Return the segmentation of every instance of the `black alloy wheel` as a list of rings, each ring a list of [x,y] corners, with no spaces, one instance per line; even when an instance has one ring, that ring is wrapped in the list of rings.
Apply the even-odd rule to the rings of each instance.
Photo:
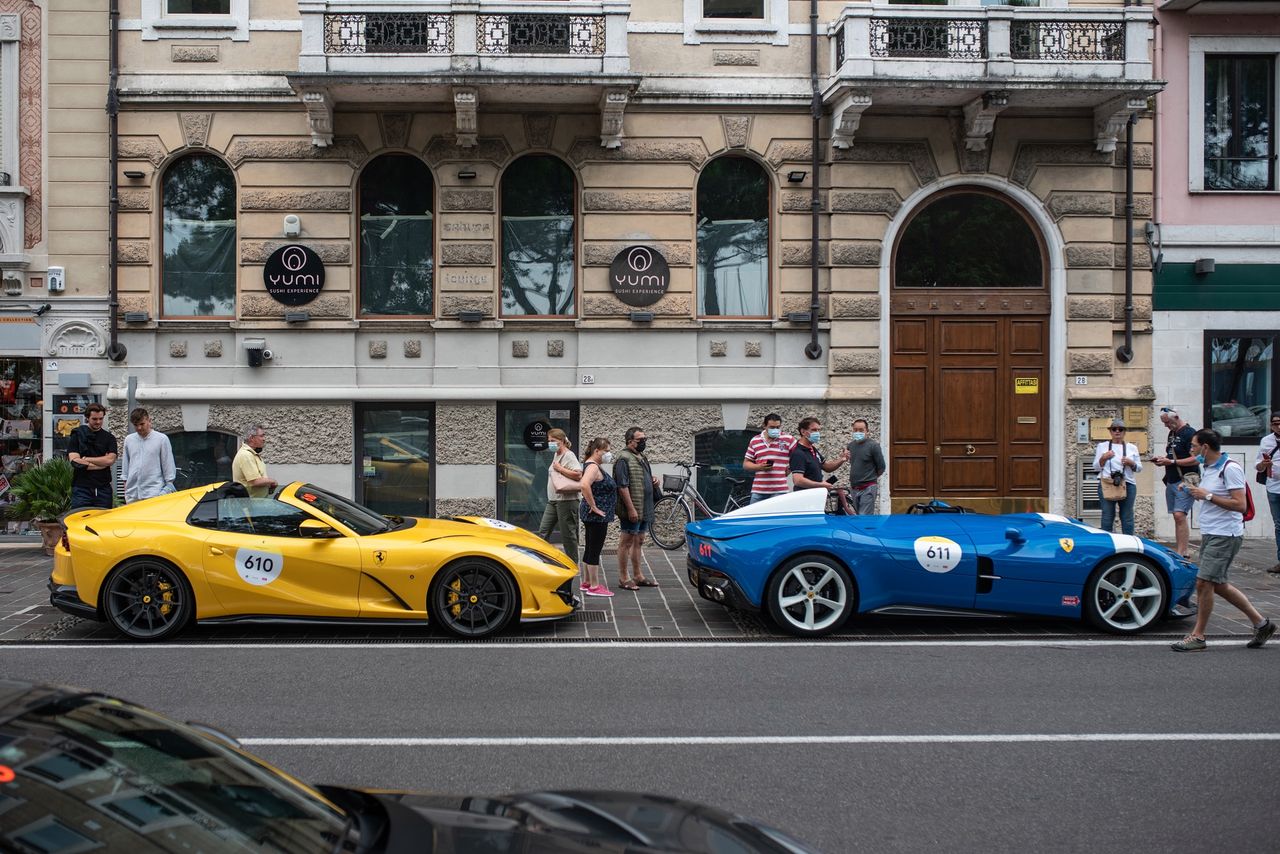
[[[516,586],[506,571],[492,563],[475,558],[454,563],[441,570],[432,586],[428,604],[431,620],[452,634],[470,639],[484,638],[501,630],[517,615],[520,603]]]
[[[174,636],[186,626],[194,614],[194,594],[182,573],[169,563],[155,558],[143,558],[128,562],[113,572],[103,587],[101,604],[107,621],[119,632],[132,640],[155,641]]]

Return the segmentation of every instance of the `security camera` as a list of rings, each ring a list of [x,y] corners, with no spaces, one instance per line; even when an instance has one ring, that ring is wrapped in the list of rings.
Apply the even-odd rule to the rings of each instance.
[[[261,352],[261,358],[264,360],[271,360],[273,357],[273,351],[268,348],[264,348]]]
[[[245,338],[243,344],[247,352],[248,362],[250,367],[261,367],[265,359],[269,359],[271,350],[266,349],[265,339],[259,338]]]
[[[289,237],[295,237],[300,235],[300,218],[295,214],[288,214],[283,219],[283,235]]]

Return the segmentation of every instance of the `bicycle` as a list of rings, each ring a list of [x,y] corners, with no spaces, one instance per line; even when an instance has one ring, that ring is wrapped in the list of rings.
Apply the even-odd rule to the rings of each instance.
[[[684,475],[664,475],[662,487],[664,494],[655,504],[653,522],[650,532],[652,541],[658,546],[666,550],[682,549],[686,542],[685,526],[699,514],[698,518],[714,518],[749,504],[749,498],[739,493],[739,487],[749,482],[744,478],[724,478],[732,487],[722,510],[718,512],[711,508],[703,497],[692,484],[693,468],[707,468],[706,464],[695,463],[692,469],[688,464],[676,463],[685,471]]]

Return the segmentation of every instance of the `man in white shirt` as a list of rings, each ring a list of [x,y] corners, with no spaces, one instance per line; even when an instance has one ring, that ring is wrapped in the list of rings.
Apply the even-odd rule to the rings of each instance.
[[[170,441],[164,433],[153,429],[151,418],[144,408],[138,407],[131,412],[130,420],[136,431],[125,436],[122,461],[121,476],[125,483],[125,502],[130,503],[174,491],[176,469]]]
[[[1266,475],[1266,491],[1274,528],[1277,550],[1277,563],[1268,569],[1269,573],[1280,574],[1280,459],[1277,459],[1277,450],[1280,445],[1280,410],[1270,414],[1270,426],[1271,432],[1262,438],[1255,463],[1256,471]]]
[[[1172,645],[1174,651],[1202,651],[1206,649],[1205,632],[1214,603],[1215,594],[1225,599],[1248,617],[1254,629],[1253,638],[1245,646],[1260,649],[1275,632],[1275,624],[1261,615],[1242,592],[1228,581],[1228,570],[1243,541],[1243,515],[1248,505],[1244,468],[1221,453],[1221,438],[1215,430],[1202,429],[1192,438],[1191,451],[1202,468],[1200,485],[1187,488],[1195,500],[1204,502],[1199,516],[1202,537],[1196,587],[1197,614],[1194,628],[1186,638]]]

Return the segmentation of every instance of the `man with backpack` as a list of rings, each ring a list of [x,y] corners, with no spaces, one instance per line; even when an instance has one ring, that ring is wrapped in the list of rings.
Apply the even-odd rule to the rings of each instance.
[[[1228,571],[1243,542],[1243,522],[1252,517],[1253,507],[1243,467],[1221,452],[1221,437],[1213,429],[1201,429],[1192,437],[1191,452],[1203,469],[1199,486],[1187,487],[1194,500],[1205,502],[1199,515],[1202,537],[1196,587],[1197,614],[1194,627],[1189,635],[1171,646],[1175,652],[1202,651],[1206,649],[1205,632],[1214,603],[1214,595],[1220,596],[1246,615],[1254,629],[1248,648],[1261,648],[1275,632],[1275,624],[1261,615],[1242,592],[1228,581]]]

